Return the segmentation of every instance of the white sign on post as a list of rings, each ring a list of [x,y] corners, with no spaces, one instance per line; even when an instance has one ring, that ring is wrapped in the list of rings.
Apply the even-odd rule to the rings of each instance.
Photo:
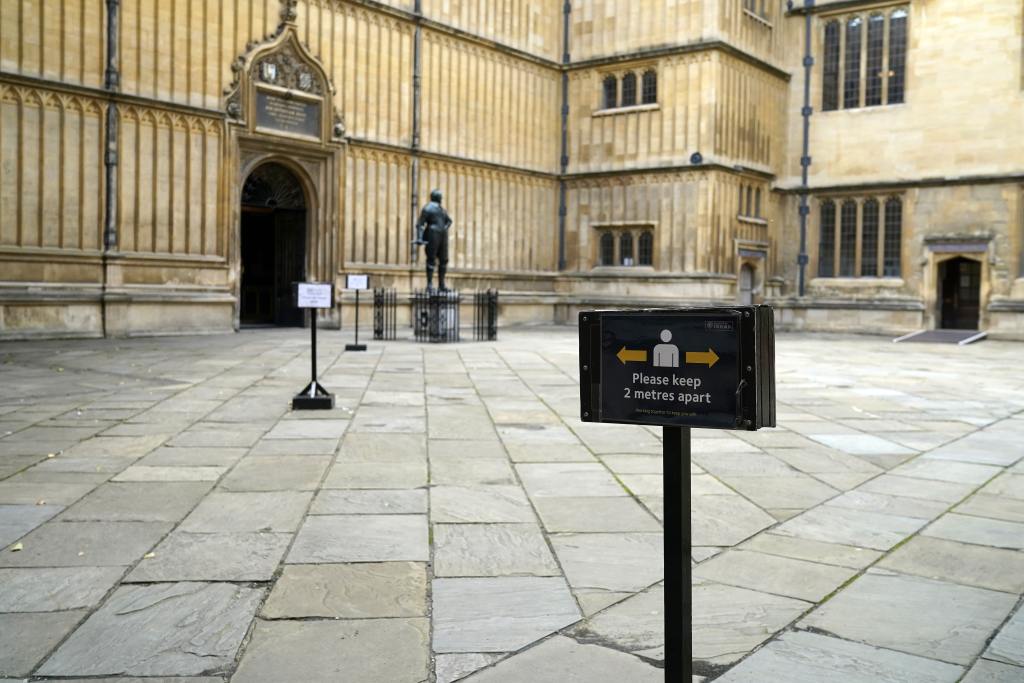
[[[331,308],[333,304],[332,299],[332,285],[328,283],[296,283],[296,306],[299,308]]]
[[[368,274],[348,274],[346,277],[346,289],[355,290],[364,290],[368,289]]]

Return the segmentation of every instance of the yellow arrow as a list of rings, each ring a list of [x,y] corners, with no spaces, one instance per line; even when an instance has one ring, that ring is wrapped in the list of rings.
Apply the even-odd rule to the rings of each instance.
[[[646,362],[647,358],[647,350],[627,350],[624,345],[616,355],[619,360],[624,364],[630,361]]]
[[[709,348],[707,352],[686,352],[685,357],[687,364],[706,364],[710,368],[719,360],[719,356],[715,352],[715,351]]]

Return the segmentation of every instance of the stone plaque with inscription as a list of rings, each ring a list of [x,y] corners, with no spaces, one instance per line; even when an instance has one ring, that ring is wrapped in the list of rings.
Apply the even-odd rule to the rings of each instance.
[[[287,97],[258,88],[256,95],[256,124],[259,128],[320,139],[321,133],[321,102],[304,99]]]

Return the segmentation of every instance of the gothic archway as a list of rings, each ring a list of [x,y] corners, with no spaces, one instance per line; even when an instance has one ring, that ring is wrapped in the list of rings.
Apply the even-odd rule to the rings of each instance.
[[[292,171],[280,163],[268,162],[255,168],[246,179],[241,192],[241,273],[240,322],[244,325],[266,325],[303,326],[303,312],[294,306],[292,299],[292,283],[304,280],[306,267],[307,201],[301,182]]]

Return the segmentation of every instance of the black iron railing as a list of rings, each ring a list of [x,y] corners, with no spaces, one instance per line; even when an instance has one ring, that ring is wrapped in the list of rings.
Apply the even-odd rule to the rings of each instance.
[[[398,298],[396,289],[374,288],[374,340],[395,340],[397,336],[396,330],[397,324],[397,306]]]
[[[478,341],[493,341],[497,339],[498,304],[498,292],[495,288],[484,291],[477,291],[474,295],[474,339]]]
[[[411,297],[414,334],[416,341],[425,341],[438,343],[460,342],[459,325],[459,309],[462,296],[456,291],[414,290]]]

